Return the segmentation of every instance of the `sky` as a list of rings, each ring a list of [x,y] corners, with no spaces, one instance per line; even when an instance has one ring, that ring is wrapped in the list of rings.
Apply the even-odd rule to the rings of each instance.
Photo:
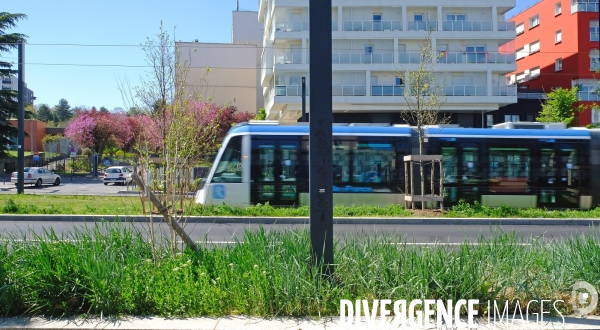
[[[104,106],[111,111],[118,107],[126,109],[132,104],[123,100],[118,81],[129,81],[130,86],[139,86],[141,77],[146,75],[149,70],[141,44],[158,34],[161,21],[165,30],[175,34],[176,41],[230,42],[232,13],[236,8],[236,0],[52,0],[23,0],[17,1],[1,0],[0,11],[26,14],[28,18],[17,23],[17,27],[7,31],[28,34],[25,50],[25,81],[36,97],[35,105],[48,104],[51,108],[64,98],[73,106],[98,107]],[[538,0],[517,0],[517,6],[506,14],[507,19]],[[258,10],[258,0],[239,0],[240,10]],[[17,63],[17,50],[10,53],[0,53],[0,60]]]

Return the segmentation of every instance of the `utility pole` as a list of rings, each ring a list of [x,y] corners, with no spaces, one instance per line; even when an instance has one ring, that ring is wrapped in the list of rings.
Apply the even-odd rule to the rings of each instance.
[[[332,0],[309,0],[309,41],[314,47],[310,47],[310,58],[309,71],[311,82],[309,91],[311,96],[310,104],[309,137],[309,165],[310,233],[313,257],[317,265],[322,265],[322,273],[327,276],[333,274],[333,195],[332,191],[333,183],[332,152],[332,17],[331,13],[332,5]]]
[[[17,144],[18,148],[17,171],[17,194],[24,194],[24,109],[25,85],[24,81],[25,77],[24,64],[25,59],[24,50],[24,42],[19,40],[18,47],[18,139]]]

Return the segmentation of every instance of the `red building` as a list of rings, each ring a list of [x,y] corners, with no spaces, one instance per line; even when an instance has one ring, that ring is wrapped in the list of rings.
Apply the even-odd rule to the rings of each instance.
[[[583,104],[590,105],[599,99],[594,91],[596,87],[595,76],[600,76],[594,72],[600,68],[598,49],[599,45],[598,16],[598,0],[542,0],[509,19],[516,24],[517,36],[515,40],[515,49],[517,61],[517,70],[507,75],[507,83],[519,85],[519,91],[543,91],[547,93],[556,87],[570,88],[574,86],[579,86],[579,98]],[[600,121],[600,116],[588,107],[585,111],[579,114],[578,125],[583,126]]]

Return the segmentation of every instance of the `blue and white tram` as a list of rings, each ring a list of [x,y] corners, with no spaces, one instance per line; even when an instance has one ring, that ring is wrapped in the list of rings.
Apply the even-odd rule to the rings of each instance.
[[[600,192],[593,191],[592,187],[600,187],[599,158],[600,133],[583,129],[485,129],[434,127],[426,130],[427,141],[424,146],[424,154],[443,154],[444,206],[450,206],[462,199],[491,206],[504,204],[520,207],[577,208],[587,209],[600,203]],[[309,129],[308,124],[284,125],[268,122],[238,124],[229,131],[206,180],[196,196],[196,202],[203,204],[222,204],[244,206],[261,203],[292,206],[308,204],[308,137]],[[333,124],[333,180],[334,204],[404,204],[404,155],[418,154],[418,136],[413,128],[406,126],[379,126],[375,124]],[[440,174],[435,171],[436,181]]]

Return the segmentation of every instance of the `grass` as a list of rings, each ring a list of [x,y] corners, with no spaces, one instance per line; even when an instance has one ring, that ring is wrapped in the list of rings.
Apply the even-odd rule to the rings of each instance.
[[[308,231],[248,231],[240,242],[230,245],[212,246],[205,241],[200,253],[194,254],[187,250],[175,255],[168,253],[168,243],[163,241],[154,257],[147,241],[128,223],[99,223],[61,236],[57,235],[50,229],[40,235],[28,232],[10,236],[0,233],[0,277],[0,315],[149,315],[172,316],[236,315],[277,316],[312,316],[339,315],[339,299],[454,299],[480,299],[483,314],[488,299],[509,300],[513,305],[518,298],[521,305],[533,299],[563,299],[566,303],[557,305],[563,314],[571,312],[570,290],[575,281],[584,280],[600,288],[600,254],[599,229],[592,229],[585,235],[560,242],[550,242],[499,232],[492,238],[480,238],[477,244],[414,246],[405,243],[407,238],[390,233],[379,237],[363,235],[335,242],[335,277],[329,279],[321,277],[316,267],[310,264],[310,239]]]
[[[4,159],[15,158],[19,157],[18,156],[18,151],[5,151],[7,155],[7,156],[4,157]],[[24,156],[28,156],[33,154],[33,152],[29,151],[25,151],[24,154]]]
[[[106,215],[142,215],[140,197],[87,196],[83,195],[35,195],[29,194],[17,195],[1,194],[0,199],[0,214],[80,214],[87,215],[91,214]],[[600,218],[600,208],[589,210],[566,210],[520,209],[507,206],[495,207],[489,207],[483,206],[476,202],[472,206],[463,201],[447,210],[446,217],[463,218],[489,218],[493,217],[498,218]],[[276,208],[269,205],[259,205],[243,208],[224,205],[214,206],[193,205],[189,215],[202,216],[220,216],[309,217],[309,208],[305,206],[294,208]],[[334,205],[334,217],[409,217],[414,216],[410,211],[397,204],[390,204],[384,207],[365,205],[346,206],[340,205]]]

